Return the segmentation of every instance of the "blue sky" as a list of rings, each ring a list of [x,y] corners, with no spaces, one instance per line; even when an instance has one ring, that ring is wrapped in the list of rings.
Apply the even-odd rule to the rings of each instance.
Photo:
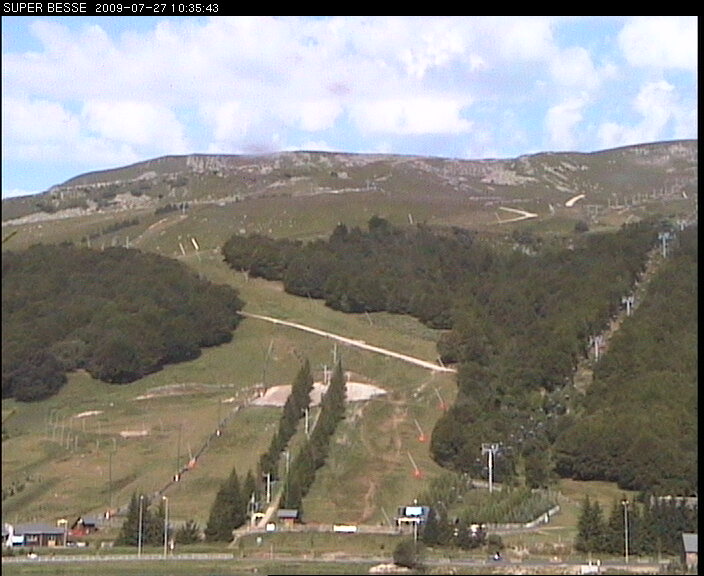
[[[507,158],[542,151],[592,151],[635,143],[697,137],[697,17],[184,17],[22,17],[2,17],[2,197],[40,192],[84,172],[115,167],[168,154],[203,153],[247,154],[297,150],[412,154],[470,159]]]

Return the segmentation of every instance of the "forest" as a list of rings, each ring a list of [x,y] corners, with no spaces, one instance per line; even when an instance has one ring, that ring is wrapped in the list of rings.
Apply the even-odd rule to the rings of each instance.
[[[387,311],[412,315],[431,327],[446,329],[437,344],[441,359],[458,365],[458,393],[455,403],[436,424],[431,441],[431,455],[441,466],[478,477],[486,475],[481,443],[498,443],[494,471],[497,481],[515,482],[519,476],[529,487],[544,487],[557,475],[615,480],[623,487],[682,493],[696,489],[697,481],[689,463],[696,462],[696,402],[676,402],[684,396],[670,394],[670,386],[696,399],[696,326],[667,317],[677,310],[690,310],[690,318],[696,318],[696,287],[685,283],[696,277],[696,250],[692,254],[691,228],[680,234],[678,253],[688,253],[679,272],[665,270],[671,284],[674,274],[683,275],[682,298],[674,305],[653,295],[637,314],[647,324],[633,327],[648,363],[624,372],[621,359],[608,360],[610,353],[596,367],[594,390],[583,402],[574,396],[573,377],[579,361],[588,358],[591,337],[604,331],[622,308],[622,297],[632,292],[657,244],[658,232],[670,226],[655,218],[627,225],[611,233],[576,232],[568,242],[534,242],[531,251],[485,239],[468,230],[433,228],[423,225],[398,228],[375,215],[364,230],[339,224],[327,239],[305,243],[256,235],[233,235],[222,248],[225,260],[232,268],[272,280],[281,280],[287,293],[323,299],[329,307],[347,312]],[[614,443],[626,444],[629,431],[649,429],[642,423],[652,418],[652,401],[664,395],[676,406],[662,410],[663,426],[637,435],[639,447],[630,449],[631,461],[614,457]],[[680,464],[668,472],[667,447],[677,444]],[[627,390],[637,382],[647,383],[639,402],[632,402]],[[641,462],[635,482],[626,471],[637,453]],[[598,447],[612,455],[594,467]],[[665,336],[673,321],[678,326],[672,337]],[[658,358],[675,363],[677,367],[656,364]],[[655,350],[662,339],[670,339],[666,347]],[[639,475],[648,461],[649,474]],[[609,399],[608,411],[598,401]],[[667,264],[676,267],[679,256]],[[685,355],[674,352],[687,348]]]
[[[562,474],[582,479],[603,478],[616,481],[625,489],[648,490],[663,494],[692,494],[698,484],[697,445],[698,428],[697,424],[698,300],[697,230],[695,226],[679,233],[677,246],[650,284],[647,295],[635,314],[627,319],[612,340],[609,351],[595,367],[594,380],[582,402],[582,414],[556,438],[555,449],[557,470]]]
[[[65,244],[61,245],[36,245],[22,252],[2,252],[2,396],[24,401],[40,400],[56,393],[66,381],[66,372],[82,368],[101,381],[118,384],[130,382],[156,371],[166,364],[186,361],[199,357],[201,348],[216,345],[230,340],[240,318],[238,314],[243,305],[234,289],[202,280],[185,266],[175,260],[131,249],[109,248],[101,251]]]

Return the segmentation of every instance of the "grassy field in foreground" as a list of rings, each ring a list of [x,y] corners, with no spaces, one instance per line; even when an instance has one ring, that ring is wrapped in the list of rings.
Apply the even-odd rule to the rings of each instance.
[[[218,486],[234,466],[242,477],[255,466],[278,424],[280,409],[245,406],[262,383],[269,386],[291,383],[304,357],[309,359],[318,379],[337,353],[354,378],[382,387],[388,394],[371,402],[351,405],[331,457],[331,466],[321,471],[306,506],[310,521],[382,522],[382,507],[390,513],[423,490],[427,478],[413,478],[409,453],[428,476],[438,467],[429,459],[427,443],[418,442],[418,425],[429,435],[439,414],[438,395],[450,404],[456,387],[450,375],[437,375],[394,359],[340,345],[325,338],[247,318],[240,324],[231,343],[204,350],[201,357],[191,362],[171,366],[131,384],[119,386],[102,383],[81,372],[70,374],[68,384],[54,397],[31,405],[3,399],[3,426],[9,436],[2,444],[2,487],[21,484],[23,489],[3,502],[3,520],[15,522],[34,520],[50,521],[106,511],[112,497],[113,507],[126,504],[134,492],[151,493],[167,485],[178,466],[184,466],[212,436],[220,419],[229,418],[220,438],[214,439],[182,481],[167,490],[172,520],[177,523],[192,518],[204,526]],[[246,279],[226,268],[216,253],[185,259],[216,282],[231,284],[240,290],[248,310],[293,320],[433,361],[438,333],[409,318],[386,314],[348,315],[329,309],[321,302],[286,295],[278,284]],[[338,502],[339,508],[331,510],[324,502]],[[390,447],[378,444],[384,438],[392,439]]]

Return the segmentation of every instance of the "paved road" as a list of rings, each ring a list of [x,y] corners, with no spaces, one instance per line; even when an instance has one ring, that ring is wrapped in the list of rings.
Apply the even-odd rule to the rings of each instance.
[[[294,328],[338,341],[351,346],[388,356],[438,372],[456,373],[456,369],[451,367],[442,366],[438,364],[403,354],[387,349],[371,345],[363,341],[349,338],[339,335],[301,324],[282,320],[267,316],[240,311],[240,315],[246,317],[265,321]]]
[[[237,562],[238,558],[234,553],[202,553],[169,555],[165,558],[160,554],[143,554],[139,556],[135,554],[98,555],[94,554],[85,554],[45,556],[39,555],[33,558],[25,556],[3,557],[2,564],[33,564],[38,563],[53,564],[95,562],[93,563],[108,562],[165,561],[170,563],[196,561]],[[493,573],[527,573],[553,573],[574,574],[581,566],[585,565],[585,561],[563,561],[529,560],[521,562],[513,562],[509,560],[494,561],[489,559],[457,558],[451,560],[447,559],[427,559],[425,563],[428,567],[444,568],[457,567],[488,568]],[[653,562],[633,562],[626,564],[622,561],[601,562],[601,572],[614,569],[632,573],[658,574],[660,564]],[[371,562],[382,563],[391,563],[390,557],[378,556],[345,556],[324,559],[325,563],[354,563],[367,564]],[[324,560],[308,557],[307,555],[297,556],[285,554],[277,554],[265,559],[261,558],[260,562],[279,561],[309,562],[313,564]],[[251,557],[246,560],[252,562],[257,560]]]

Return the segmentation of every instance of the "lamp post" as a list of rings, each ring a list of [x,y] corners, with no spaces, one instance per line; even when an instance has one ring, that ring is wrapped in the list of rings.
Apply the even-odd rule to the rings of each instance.
[[[167,555],[168,531],[168,498],[163,494],[162,498],[165,504],[164,532],[164,545],[163,551],[164,559],[166,559]]]
[[[138,556],[141,556],[142,546],[142,541],[143,507],[143,496],[144,495],[140,494],[139,501],[139,518],[138,541]]]
[[[626,498],[621,502],[624,508],[624,543],[625,563],[627,564],[629,561],[629,541],[628,518],[628,506],[629,502]]]

